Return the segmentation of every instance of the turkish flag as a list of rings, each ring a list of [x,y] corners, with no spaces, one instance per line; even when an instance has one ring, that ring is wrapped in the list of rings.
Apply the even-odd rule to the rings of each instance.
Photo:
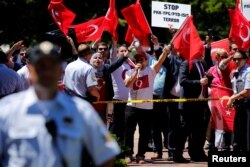
[[[127,41],[126,39],[130,39],[131,40],[131,37],[129,38],[128,37],[129,34],[131,35],[133,34],[140,42],[142,46],[150,46],[149,35],[152,33],[150,27],[142,9],[141,5],[138,0],[136,4],[133,4],[125,8],[121,11],[122,14],[126,20],[132,32],[132,33],[127,33],[126,37],[125,39],[127,42],[131,42],[132,41]],[[133,35],[132,38],[133,40]]]
[[[212,124],[212,129],[214,129],[228,131],[232,132],[233,131],[234,123],[235,111],[233,108],[229,109],[227,109],[226,105],[228,100],[212,100],[211,103],[211,108]],[[229,98],[233,93],[233,91],[229,89],[226,89],[222,87],[212,86],[211,89],[211,98]]]
[[[149,80],[148,75],[143,75],[145,76],[139,77],[137,78],[133,85],[133,90],[137,90],[145,88],[148,88],[149,86]]]
[[[132,30],[131,30],[130,26],[128,26],[125,38],[125,41],[129,43],[132,43],[134,39]]]
[[[232,9],[228,9],[230,18],[231,26],[229,36],[229,38],[237,44],[239,49],[244,50],[246,50],[250,48],[250,24],[248,21],[242,14],[238,8],[234,9],[236,10]]]
[[[75,29],[75,32],[78,43],[84,42],[97,40],[101,38],[103,31],[103,22],[105,18],[105,16],[90,20],[87,22],[82,23],[80,24],[74,25],[71,27]]]
[[[68,33],[68,29],[69,27],[72,23],[76,15],[71,11],[64,5],[62,0],[51,0],[49,5],[48,6],[48,10],[52,17],[54,21],[62,32],[66,35]]]
[[[204,46],[202,41],[193,23],[193,16],[188,16],[182,26],[179,30],[175,35],[172,40],[172,44],[173,44],[175,49],[179,52],[183,58],[187,60],[192,60],[201,57],[201,55],[203,55],[204,50]]]
[[[109,32],[117,41],[118,37],[116,30],[118,23],[118,17],[117,12],[115,6],[115,0],[110,0],[109,8],[105,16],[105,18],[103,24],[103,28]]]
[[[217,52],[214,52],[218,49],[225,49],[228,53],[230,52],[229,47],[230,47],[230,43],[228,38],[227,38],[217,41],[211,43],[211,55],[213,60],[215,60],[215,55],[216,57],[215,53]]]

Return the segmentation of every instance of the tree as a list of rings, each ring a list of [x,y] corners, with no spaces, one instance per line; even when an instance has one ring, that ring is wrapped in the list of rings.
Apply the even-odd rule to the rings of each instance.
[[[47,32],[57,29],[57,28],[48,12],[47,8],[50,0],[0,0],[0,18],[1,22],[0,33],[0,43],[9,43],[23,39],[27,40],[29,42],[36,41]],[[171,0],[166,2],[190,4],[192,5],[192,14],[194,17],[195,24],[202,38],[207,32],[207,28],[213,28],[215,40],[228,37],[228,35],[230,24],[229,16],[227,10],[230,7],[234,7],[235,3],[235,0],[220,0],[222,1],[208,0],[204,1],[200,0],[193,0],[189,1],[185,0]],[[105,14],[109,5],[109,0],[63,0],[66,6],[77,14],[74,24],[76,24]],[[120,20],[120,25],[118,26],[119,42],[123,42],[126,29],[126,25],[120,12],[120,10],[136,1],[137,0],[131,0],[123,1],[117,0],[116,6]],[[161,42],[167,42],[171,39],[168,29],[152,27],[153,33],[158,36]],[[151,0],[141,0],[142,7],[149,23],[151,23]],[[160,0],[165,2],[165,0]]]

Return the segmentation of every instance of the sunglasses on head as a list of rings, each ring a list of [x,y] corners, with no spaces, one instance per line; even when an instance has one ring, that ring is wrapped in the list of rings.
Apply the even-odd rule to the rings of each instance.
[[[106,51],[108,48],[99,48],[97,49],[101,51],[102,50]]]
[[[245,58],[242,57],[240,58],[234,58],[232,59],[234,62],[239,61]]]

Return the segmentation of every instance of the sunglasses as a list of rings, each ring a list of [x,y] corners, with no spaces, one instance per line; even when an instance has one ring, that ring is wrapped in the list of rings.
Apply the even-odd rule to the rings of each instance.
[[[232,59],[234,62],[239,61],[245,58],[240,57],[242,58],[234,58]]]
[[[23,56],[24,55],[27,53],[19,53],[19,55]]]
[[[106,51],[108,48],[99,48],[97,49],[101,51],[102,50]]]
[[[231,48],[233,49],[231,50],[238,51],[238,48]]]

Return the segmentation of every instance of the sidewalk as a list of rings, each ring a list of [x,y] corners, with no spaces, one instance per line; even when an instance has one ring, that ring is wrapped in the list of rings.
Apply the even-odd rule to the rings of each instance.
[[[145,160],[150,161],[146,164],[142,164],[140,165],[135,162],[132,163],[127,166],[137,167],[135,166],[142,167],[206,167],[208,166],[207,162],[193,162],[181,164],[182,163],[175,163],[172,161],[167,161],[168,155],[168,150],[164,148],[163,153],[163,159],[161,160],[156,160],[152,161],[151,158],[152,157],[154,156],[154,152],[147,152],[145,155]],[[138,127],[137,127],[134,138],[134,151],[135,155],[137,153],[137,149],[139,136],[138,131]],[[184,158],[190,159],[190,158],[186,149],[185,149],[183,154]],[[206,152],[207,154],[207,150],[205,150]]]

